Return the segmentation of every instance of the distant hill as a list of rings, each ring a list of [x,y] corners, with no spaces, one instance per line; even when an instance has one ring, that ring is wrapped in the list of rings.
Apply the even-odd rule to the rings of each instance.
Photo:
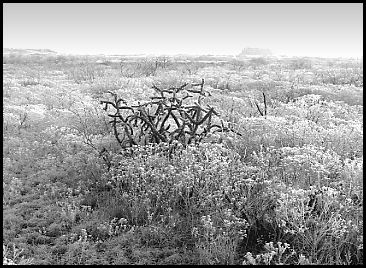
[[[35,55],[39,54],[46,55],[52,54],[54,55],[59,53],[49,49],[21,49],[7,48],[3,48],[3,55],[11,54],[30,55]]]
[[[242,50],[242,52],[236,57],[256,57],[271,56],[273,55],[272,51],[269,49],[257,48],[247,47]]]

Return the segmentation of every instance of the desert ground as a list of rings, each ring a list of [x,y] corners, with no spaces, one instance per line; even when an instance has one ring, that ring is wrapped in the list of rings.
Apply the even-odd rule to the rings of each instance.
[[[219,264],[363,264],[363,59],[278,57],[270,56],[149,56],[97,55],[81,56],[61,55],[48,50],[3,50],[3,264]]]

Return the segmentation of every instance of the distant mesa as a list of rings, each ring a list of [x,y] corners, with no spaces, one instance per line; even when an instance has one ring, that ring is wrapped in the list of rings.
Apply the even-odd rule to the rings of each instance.
[[[271,50],[269,49],[257,48],[247,47],[242,50],[242,52],[236,56],[240,58],[245,57],[259,57],[272,56],[273,54]]]
[[[3,55],[7,54],[11,54],[30,55],[43,55],[56,54],[58,53],[54,51],[49,49],[28,49],[10,48],[3,48]]]

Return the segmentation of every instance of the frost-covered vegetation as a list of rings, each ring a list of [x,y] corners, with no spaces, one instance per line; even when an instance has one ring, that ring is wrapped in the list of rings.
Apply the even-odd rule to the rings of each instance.
[[[25,56],[15,54],[3,55],[3,264],[293,264],[363,264],[363,64],[358,60],[306,58],[203,59],[151,58],[123,58],[116,61],[103,57]],[[213,107],[220,116],[215,123],[236,130],[210,133],[198,142],[186,143],[179,139],[170,143],[158,142],[121,147],[110,122],[111,118],[100,103],[115,94],[132,104],[148,102],[154,94],[154,86],[162,89],[177,88],[186,83],[199,83],[203,80],[207,94],[202,100],[204,107]]]

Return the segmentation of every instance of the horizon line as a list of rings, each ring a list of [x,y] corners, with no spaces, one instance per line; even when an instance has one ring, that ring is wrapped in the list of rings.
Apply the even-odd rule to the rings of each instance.
[[[251,46],[247,46],[242,49],[240,53],[234,54],[220,54],[206,53],[202,54],[184,53],[168,53],[164,54],[160,53],[141,53],[137,52],[133,53],[93,53],[95,54],[87,53],[83,54],[79,53],[69,52],[63,52],[48,48],[25,48],[7,47],[3,47],[3,53],[5,49],[12,50],[28,50],[43,51],[41,50],[53,52],[61,55],[78,56],[228,56],[237,57],[241,54],[244,49],[251,48],[263,50],[267,50],[271,51],[271,55],[263,55],[259,54],[255,55],[244,55],[246,56],[275,57],[290,57],[313,58],[336,59],[342,58],[343,59],[362,59],[364,55],[356,56],[326,56],[304,55],[291,55],[283,53],[273,53],[271,49]]]

